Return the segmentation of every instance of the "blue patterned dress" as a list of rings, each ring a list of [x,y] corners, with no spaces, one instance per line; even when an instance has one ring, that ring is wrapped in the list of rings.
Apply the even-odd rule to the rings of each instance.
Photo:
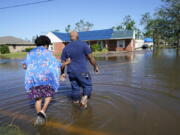
[[[27,69],[25,75],[25,88],[28,93],[28,96],[33,99],[43,97],[48,97],[53,95],[55,90],[56,91],[57,91],[59,87],[61,63],[53,56],[51,52],[42,46],[41,46],[32,50],[27,54],[27,58],[24,60],[23,65],[24,63],[27,67]]]

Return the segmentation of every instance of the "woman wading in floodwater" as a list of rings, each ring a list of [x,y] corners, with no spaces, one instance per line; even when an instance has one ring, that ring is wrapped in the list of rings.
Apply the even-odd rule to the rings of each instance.
[[[36,38],[35,43],[38,47],[33,49],[27,54],[27,58],[24,60],[23,64],[23,68],[26,69],[25,80],[25,88],[30,99],[35,99],[36,101],[35,106],[37,114],[37,118],[35,122],[35,125],[44,125],[47,117],[45,112],[54,94],[58,89],[59,88],[60,74],[61,67],[63,68],[64,66],[69,64],[70,63],[70,59],[68,59],[62,64],[56,59],[48,49],[48,48],[51,43],[50,39],[46,36],[41,36]],[[42,101],[45,97],[45,101],[43,107],[42,106]]]

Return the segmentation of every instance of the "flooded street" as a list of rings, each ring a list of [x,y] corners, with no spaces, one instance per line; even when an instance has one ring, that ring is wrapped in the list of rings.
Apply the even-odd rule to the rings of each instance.
[[[93,95],[89,103],[88,109],[84,110],[72,104],[68,97],[70,95],[71,89],[68,80],[62,83],[62,87],[58,93],[55,96],[47,112],[48,118],[47,126],[37,128],[32,125],[36,115],[34,107],[34,102],[28,100],[24,88],[24,75],[25,71],[21,68],[21,60],[0,60],[0,126],[6,126],[10,124],[14,124],[18,126],[29,135],[179,135],[180,133],[180,49],[179,52],[174,49],[163,49],[161,50],[132,52],[120,57],[104,58],[99,58],[98,63],[100,67],[100,73],[97,74],[92,72],[93,83],[94,87]]]

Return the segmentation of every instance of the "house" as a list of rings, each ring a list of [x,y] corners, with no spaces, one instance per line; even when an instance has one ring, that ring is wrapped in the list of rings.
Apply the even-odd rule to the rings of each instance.
[[[103,30],[98,30],[82,32],[79,32],[79,39],[86,42],[91,46],[95,44],[99,44],[101,47],[102,48],[106,48],[110,51],[133,51],[135,48],[135,35],[134,31],[115,31],[112,29],[105,29]],[[70,42],[70,37],[69,33],[54,32],[50,32],[46,35],[51,39],[52,44],[53,43],[51,47],[50,45],[50,50],[54,51],[54,54],[59,54],[63,49],[66,44]]]
[[[0,45],[8,45],[10,52],[20,52],[26,49],[27,48],[34,48],[35,46],[33,43],[23,40],[22,39],[11,36],[7,36],[3,37],[0,37]]]

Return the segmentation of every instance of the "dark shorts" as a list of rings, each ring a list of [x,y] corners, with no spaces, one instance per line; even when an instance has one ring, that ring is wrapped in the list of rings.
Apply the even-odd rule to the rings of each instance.
[[[30,92],[28,94],[28,98],[32,99],[36,99],[44,97],[53,97],[53,96],[55,93],[54,89],[52,87],[48,85],[40,85],[42,86],[38,86],[30,88]]]

